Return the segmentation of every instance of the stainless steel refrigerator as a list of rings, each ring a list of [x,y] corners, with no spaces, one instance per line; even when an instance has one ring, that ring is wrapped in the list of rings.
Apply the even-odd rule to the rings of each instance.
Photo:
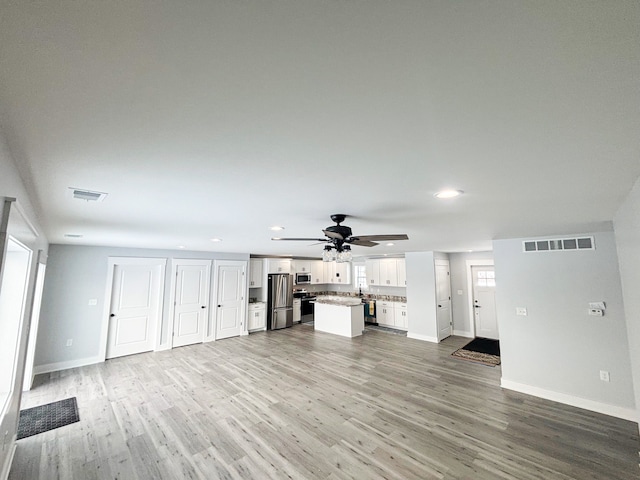
[[[268,274],[268,293],[267,316],[267,329],[272,330],[290,327],[293,325],[293,305],[292,276],[288,274]]]

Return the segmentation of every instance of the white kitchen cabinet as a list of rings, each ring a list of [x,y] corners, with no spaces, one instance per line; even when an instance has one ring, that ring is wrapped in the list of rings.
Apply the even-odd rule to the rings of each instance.
[[[325,281],[324,266],[325,262],[321,261],[311,261],[311,273],[312,277],[311,280],[311,284],[322,284],[326,283]]]
[[[395,327],[395,317],[394,302],[386,301],[376,301],[376,322],[380,325],[391,327]]]
[[[367,284],[371,286],[373,285],[376,286],[380,285],[380,264],[378,259],[366,259],[365,264],[365,268],[367,280]]]
[[[365,261],[367,281],[368,286],[391,286],[395,287],[399,286],[406,287],[406,268],[404,259],[390,258],[386,259],[368,259]]]
[[[291,273],[291,259],[267,259],[267,273],[270,274],[284,273],[289,274]]]
[[[301,299],[297,298],[293,300],[293,322],[298,324],[301,320]]]
[[[408,330],[408,323],[407,308],[406,303],[400,302],[394,302],[394,324],[395,328],[404,330]]]
[[[335,266],[335,274],[333,277],[332,283],[343,284],[350,284],[351,278],[351,262],[339,263],[332,262]]]
[[[324,283],[331,284],[349,284],[351,277],[351,263],[349,262],[340,263],[334,262],[324,262],[324,269],[325,279]]]
[[[389,259],[379,259],[379,284],[382,286],[398,286],[397,265],[397,259],[393,258]]]
[[[247,330],[250,332],[255,331],[266,330],[266,304],[262,302],[255,303],[250,303],[248,310],[248,319]]]
[[[402,287],[406,287],[406,262],[404,258],[400,259],[397,259],[397,272],[398,286]]]
[[[249,269],[249,288],[255,288],[262,287],[263,267],[263,263],[262,259],[251,259]]]
[[[295,260],[294,263],[293,269],[295,273],[310,273],[311,271],[311,263],[313,263],[309,260]]]

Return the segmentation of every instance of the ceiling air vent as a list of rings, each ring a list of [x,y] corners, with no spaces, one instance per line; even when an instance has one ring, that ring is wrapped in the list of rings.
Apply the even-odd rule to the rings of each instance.
[[[594,250],[595,248],[594,238],[591,236],[586,237],[580,237],[560,239],[534,240],[527,240],[523,241],[523,251],[527,253],[530,252],[566,251],[587,250]]]
[[[107,193],[93,191],[71,187],[68,188],[73,198],[79,199],[87,201],[103,201],[107,194]]]

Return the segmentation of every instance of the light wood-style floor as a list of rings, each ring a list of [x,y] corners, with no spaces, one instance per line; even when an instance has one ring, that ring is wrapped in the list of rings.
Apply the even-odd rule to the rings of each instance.
[[[469,340],[453,337],[438,345],[373,330],[354,340],[316,332],[309,326],[296,324],[293,328],[111,360],[101,364],[38,376],[34,390],[25,395],[23,409],[76,395],[81,422],[19,441],[9,479],[229,479],[490,479],[640,479],[637,428],[632,423],[500,389],[500,370],[455,359],[449,354]]]

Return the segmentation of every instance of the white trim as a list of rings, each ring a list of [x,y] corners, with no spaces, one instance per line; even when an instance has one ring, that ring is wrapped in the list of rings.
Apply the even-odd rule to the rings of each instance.
[[[477,266],[494,266],[494,259],[467,259],[466,262],[467,287],[468,299],[468,306],[470,325],[470,333],[472,338],[475,338],[476,334],[475,325],[475,313],[473,301],[473,282],[472,267]]]
[[[11,453],[7,456],[7,460],[4,466],[3,465],[3,470],[0,474],[0,479],[7,480],[10,472],[16,449],[17,449],[17,444],[15,440],[15,434],[11,443]]]
[[[438,339],[436,337],[432,337],[424,335],[408,332],[407,334],[407,338],[410,338],[418,340],[430,342],[435,343],[439,343]]]
[[[501,381],[501,387],[507,389],[572,406],[583,409],[631,421],[635,423],[638,421],[636,409],[617,406],[586,399],[563,393],[557,392],[512,381],[502,378]]]
[[[474,338],[474,334],[472,332],[468,331],[457,330],[453,330],[453,335],[456,336],[464,337],[469,338]]]
[[[35,366],[34,369],[34,375],[53,372],[75,368],[104,362],[104,359],[99,356],[85,358],[47,364]]]
[[[106,281],[102,322],[98,357],[101,362],[105,361],[107,348],[109,323],[112,295],[114,269],[116,265],[157,265],[161,267],[161,273],[160,278],[161,284],[158,311],[159,319],[155,331],[156,338],[154,347],[154,351],[161,350],[161,339],[164,304],[165,278],[167,258],[119,257],[108,257],[108,262],[107,281]]]

